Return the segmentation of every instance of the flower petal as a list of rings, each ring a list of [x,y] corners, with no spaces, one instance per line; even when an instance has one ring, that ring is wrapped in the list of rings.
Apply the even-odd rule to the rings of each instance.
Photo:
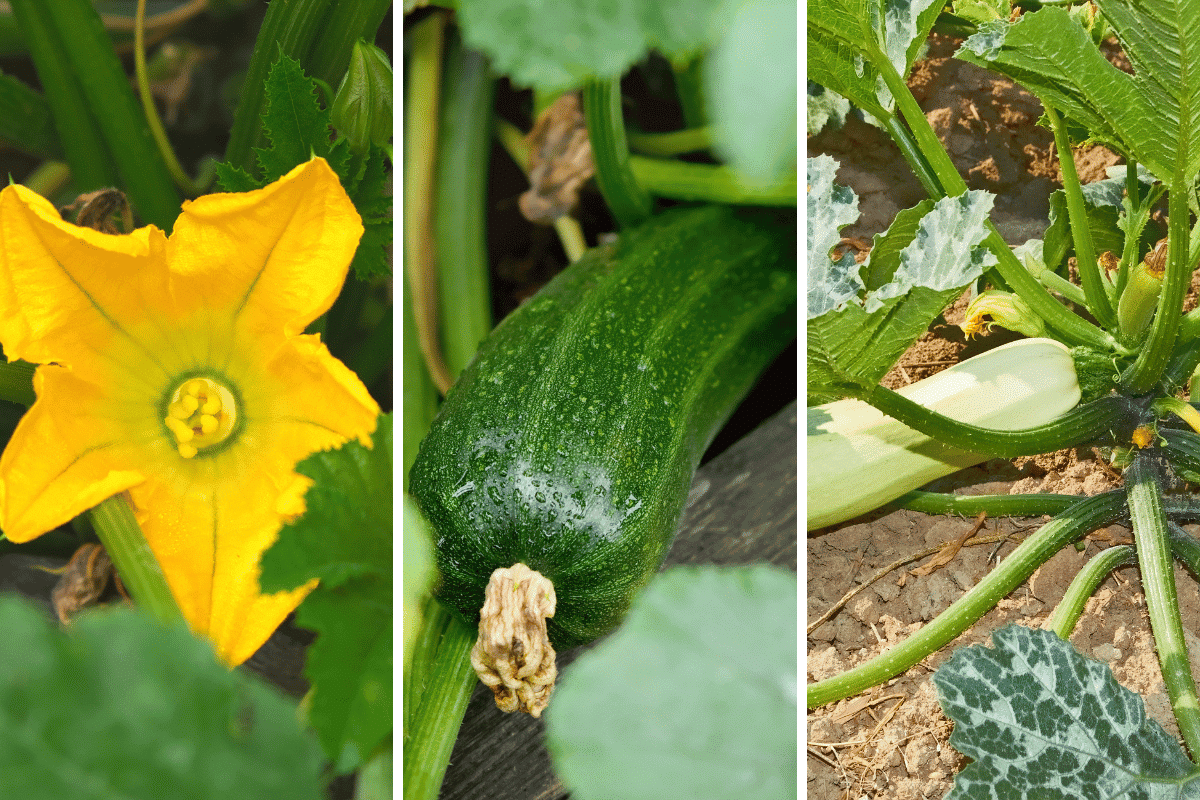
[[[277,595],[261,596],[257,581],[259,557],[276,537],[285,517],[276,509],[277,500],[293,477],[273,458],[272,469],[262,470],[243,461],[241,469],[213,462],[206,466],[233,479],[212,481],[159,475],[130,490],[137,518],[191,630],[210,639],[220,656],[231,665],[239,664],[255,652],[312,588]]]
[[[265,188],[251,192],[207,195],[185,204],[168,243],[168,259],[173,273],[172,288],[182,313],[190,310],[188,303],[226,311],[251,331],[281,331],[288,335],[297,334],[332,305],[342,285],[363,230],[361,219],[335,174],[323,159],[317,158],[297,167]]]
[[[62,524],[113,495],[142,483],[144,477],[141,471],[127,466],[136,443],[130,442],[129,423],[99,413],[112,407],[99,390],[62,367],[42,366],[35,372],[34,385],[39,399],[23,417],[0,458],[0,527],[11,541],[26,542]]]
[[[257,428],[265,443],[297,461],[314,452],[339,446],[345,441],[356,438],[369,445],[380,409],[356,374],[331,355],[317,335],[297,336],[283,345],[267,365],[269,376],[247,392],[247,405],[253,402],[261,415]]]
[[[129,330],[169,302],[166,271],[161,264],[167,241],[162,231],[150,225],[125,236],[106,234],[67,223],[47,200],[19,184],[0,190],[0,336],[8,359],[22,358],[35,363],[55,362],[82,369],[114,338],[130,339]]]

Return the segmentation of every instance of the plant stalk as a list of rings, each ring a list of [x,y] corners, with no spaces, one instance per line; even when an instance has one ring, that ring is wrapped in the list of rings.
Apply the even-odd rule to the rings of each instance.
[[[181,619],[182,615],[156,558],[151,550],[123,493],[109,498],[88,512],[94,528],[123,583],[139,607],[146,610],[159,621],[169,623]]]
[[[963,495],[913,490],[894,501],[901,508],[928,514],[956,514],[973,517],[984,511],[990,517],[1055,515],[1061,513],[1079,501],[1080,497],[1061,494],[970,495]]]
[[[1060,638],[1067,640],[1083,612],[1087,601],[1111,572],[1118,567],[1136,563],[1136,551],[1134,547],[1125,545],[1106,548],[1089,560],[1087,564],[1076,574],[1063,597],[1043,627],[1055,632]]]
[[[1152,451],[1140,451],[1125,473],[1126,487],[1134,537],[1149,617],[1164,680],[1181,733],[1193,757],[1200,753],[1200,704],[1188,659],[1174,577],[1167,518],[1162,503],[1160,484],[1162,474],[1159,456]]]
[[[583,103],[585,119],[595,165],[595,180],[611,213],[622,228],[634,227],[652,215],[653,201],[634,175],[629,164],[629,151],[624,127],[619,80],[591,80],[583,89]]]
[[[1062,175],[1073,242],[1077,258],[1077,267],[1086,298],[1087,308],[1104,328],[1111,328],[1116,322],[1116,316],[1100,274],[1080,182],[1073,157],[1065,126],[1059,116],[1051,106],[1043,104],[1044,113],[1051,125]]]
[[[1107,433],[1124,431],[1134,421],[1133,410],[1128,400],[1119,395],[1109,395],[1075,407],[1054,421],[1038,427],[1012,431],[1001,431],[960,422],[923,406],[881,385],[877,385],[863,393],[859,398],[912,428],[946,444],[978,454],[1007,458],[1042,453],[1077,446],[1103,437]]]
[[[477,679],[470,662],[470,655],[477,633],[466,621],[435,600],[429,600],[412,659],[410,684],[405,693],[406,717],[403,751],[403,800],[436,800],[456,738]]]
[[[860,693],[901,673],[950,642],[986,613],[1031,575],[1037,568],[1062,548],[1091,531],[1120,519],[1125,507],[1125,492],[1115,491],[1082,500],[1029,536],[998,566],[936,618],[907,639],[867,662],[835,677],[809,685],[807,691],[807,706],[811,709]]]
[[[1114,337],[1070,311],[1033,277],[1014,254],[990,220],[986,223],[990,232],[983,242],[997,258],[996,269],[1012,291],[1016,293],[1072,346],[1084,344],[1103,350],[1123,350]],[[877,60],[872,60],[894,97],[912,136],[914,148],[930,166],[945,195],[931,195],[935,200],[945,196],[958,196],[968,189],[903,79],[884,56]],[[918,172],[918,177],[929,192],[929,177]],[[897,131],[903,132],[902,126],[889,126],[889,132],[896,136]],[[903,153],[907,146],[898,138]],[[912,157],[905,155],[911,165],[915,163]]]

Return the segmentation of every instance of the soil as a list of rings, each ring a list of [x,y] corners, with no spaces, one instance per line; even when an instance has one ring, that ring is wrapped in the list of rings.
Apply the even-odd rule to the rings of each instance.
[[[969,531],[977,520],[883,509],[838,526],[810,532],[807,542],[808,616],[810,625],[853,589],[864,587],[830,619],[808,631],[807,672],[809,682],[831,677],[874,656],[907,637],[951,604],[1048,518],[985,519],[980,536],[1006,535],[1006,540],[961,549],[951,562],[924,575],[910,573],[929,559],[911,557]],[[865,693],[808,713],[807,798],[818,800],[943,798],[967,760],[948,745],[953,723],[942,714],[930,676],[958,646],[989,642],[991,632],[1008,623],[1042,627],[1078,569],[1102,548],[1131,540],[1129,529],[1115,525],[1089,534],[1084,551],[1066,547],[957,640],[904,674]],[[1011,245],[1041,236],[1047,224],[1049,194],[1062,185],[1050,131],[1035,125],[1041,112],[1038,100],[1009,82],[951,57],[959,42],[934,35],[926,59],[916,65],[909,84],[970,187],[991,190],[997,196],[993,220]],[[1080,652],[1110,664],[1120,684],[1143,696],[1149,715],[1178,737],[1151,639],[1144,598],[1136,568],[1124,566],[1108,578],[1090,601],[1070,640]],[[860,198],[861,219],[842,233],[869,247],[870,237],[886,228],[896,212],[925,198],[899,151],[882,131],[850,117],[844,127],[808,139],[809,156],[828,152],[841,163],[837,182],[852,187]],[[975,494],[1049,491],[1093,495],[1119,484],[1119,479],[1094,451],[1068,451],[1014,461],[994,460],[932,484],[929,489]],[[923,378],[980,351],[1019,337],[1001,331],[966,342],[959,327],[966,302],[960,300],[938,319],[883,382],[893,388]],[[1200,630],[1200,595],[1195,578],[1178,569],[1175,574],[1186,631]],[[1119,158],[1101,147],[1077,150],[1075,160],[1083,182],[1100,179]],[[1200,640],[1188,632],[1193,671],[1200,675]],[[879,571],[903,558],[910,561],[880,577]]]

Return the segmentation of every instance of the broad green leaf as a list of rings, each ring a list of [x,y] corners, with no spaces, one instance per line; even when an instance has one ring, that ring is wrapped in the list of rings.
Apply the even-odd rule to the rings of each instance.
[[[608,0],[602,4],[584,0],[458,0],[457,17],[466,45],[487,54],[498,72],[508,75],[516,84],[548,91],[567,91],[581,86],[589,79],[616,79],[654,47],[670,58],[685,61],[707,49],[714,34],[722,29],[715,22],[723,0]]]
[[[736,4],[724,34],[704,62],[704,92],[714,133],[717,152],[748,182],[767,187],[796,167],[798,82],[796,26],[797,8],[795,0],[748,0]]]
[[[1107,665],[1085,657],[1052,632],[1010,625],[993,633],[994,649],[979,645],[959,649],[933,676],[944,711],[956,724],[949,743],[973,761],[957,776],[948,800],[1032,800],[1036,798],[1123,798],[1147,800],[1200,797],[1200,768],[1190,762],[1174,739],[1145,714],[1141,698],[1118,684]]]
[[[307,716],[338,773],[348,772],[361,766],[392,732],[393,622],[390,580],[386,584],[376,580],[354,579],[337,588],[319,588],[303,602],[296,613],[296,624],[318,633],[318,639],[310,648],[304,674],[314,685]]]
[[[836,163],[826,157],[809,160],[808,224],[809,228],[807,357],[809,406],[822,403],[874,386],[945,306],[995,261],[994,256],[979,245],[987,234],[985,223],[994,198],[979,190],[921,205],[900,213],[884,235],[877,237],[869,260],[859,266],[849,254],[834,263],[828,251],[838,240],[838,228],[856,218],[853,193],[831,182]]]
[[[1021,16],[1017,23],[998,21],[981,26],[980,32],[967,39],[957,57],[1005,74],[1088,130],[1094,138],[1133,156],[1163,182],[1171,181],[1177,160],[1190,181],[1200,170],[1200,75],[1188,66],[1200,58],[1200,0],[1143,0],[1131,3],[1102,0],[1099,7],[1114,28],[1135,70],[1131,77],[1108,62],[1092,42],[1090,34],[1061,8],[1049,7]]]
[[[316,800],[324,797],[320,749],[297,721],[295,707],[270,688],[219,663],[210,647],[180,626],[166,628],[130,609],[105,609],[85,613],[64,631],[22,600],[0,597],[0,630],[4,631],[5,647],[0,649],[0,773],[4,796],[29,800],[193,799],[260,800],[266,796]]]
[[[795,574],[766,565],[743,567],[675,567],[656,577],[636,599],[624,624],[615,634],[566,668],[546,713],[547,743],[558,775],[576,800],[694,800],[698,798],[738,798],[742,800],[783,800],[796,797],[797,625]]]
[[[284,527],[277,540],[262,556],[261,587],[267,593],[289,590],[317,577],[327,589],[357,577],[390,580],[392,572],[392,414],[380,415],[370,449],[355,441],[348,442],[339,449],[315,453],[299,463],[295,471],[315,481],[305,494],[306,512],[299,519]]]
[[[902,77],[906,76],[944,4],[930,0],[811,0],[808,5],[808,78],[844,96],[865,111],[877,117],[890,113],[894,106],[894,99],[883,83],[879,71],[889,65]]]
[[[281,531],[278,540],[262,556],[260,583],[265,593],[290,589],[317,577],[321,582],[297,609],[297,623],[319,634],[309,651],[305,674],[313,685],[308,717],[337,771],[349,771],[364,762],[391,731],[392,616],[391,612],[392,558],[392,415],[380,416],[370,449],[351,441],[339,449],[314,454],[297,465],[296,471],[314,480],[305,495],[306,513]]]

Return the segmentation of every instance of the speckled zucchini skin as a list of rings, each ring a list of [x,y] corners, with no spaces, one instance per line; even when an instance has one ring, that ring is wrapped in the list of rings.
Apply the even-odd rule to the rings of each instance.
[[[440,599],[476,623],[492,570],[522,562],[549,578],[556,588],[557,612],[549,622],[550,639],[557,649],[586,643],[617,625],[635,593],[658,569],[672,541],[696,467],[708,444],[766,365],[795,337],[796,270],[795,228],[774,218],[716,206],[664,213],[611,245],[589,252],[508,317],[489,336],[451,391],[421,446],[410,475],[410,490],[435,530]]]

